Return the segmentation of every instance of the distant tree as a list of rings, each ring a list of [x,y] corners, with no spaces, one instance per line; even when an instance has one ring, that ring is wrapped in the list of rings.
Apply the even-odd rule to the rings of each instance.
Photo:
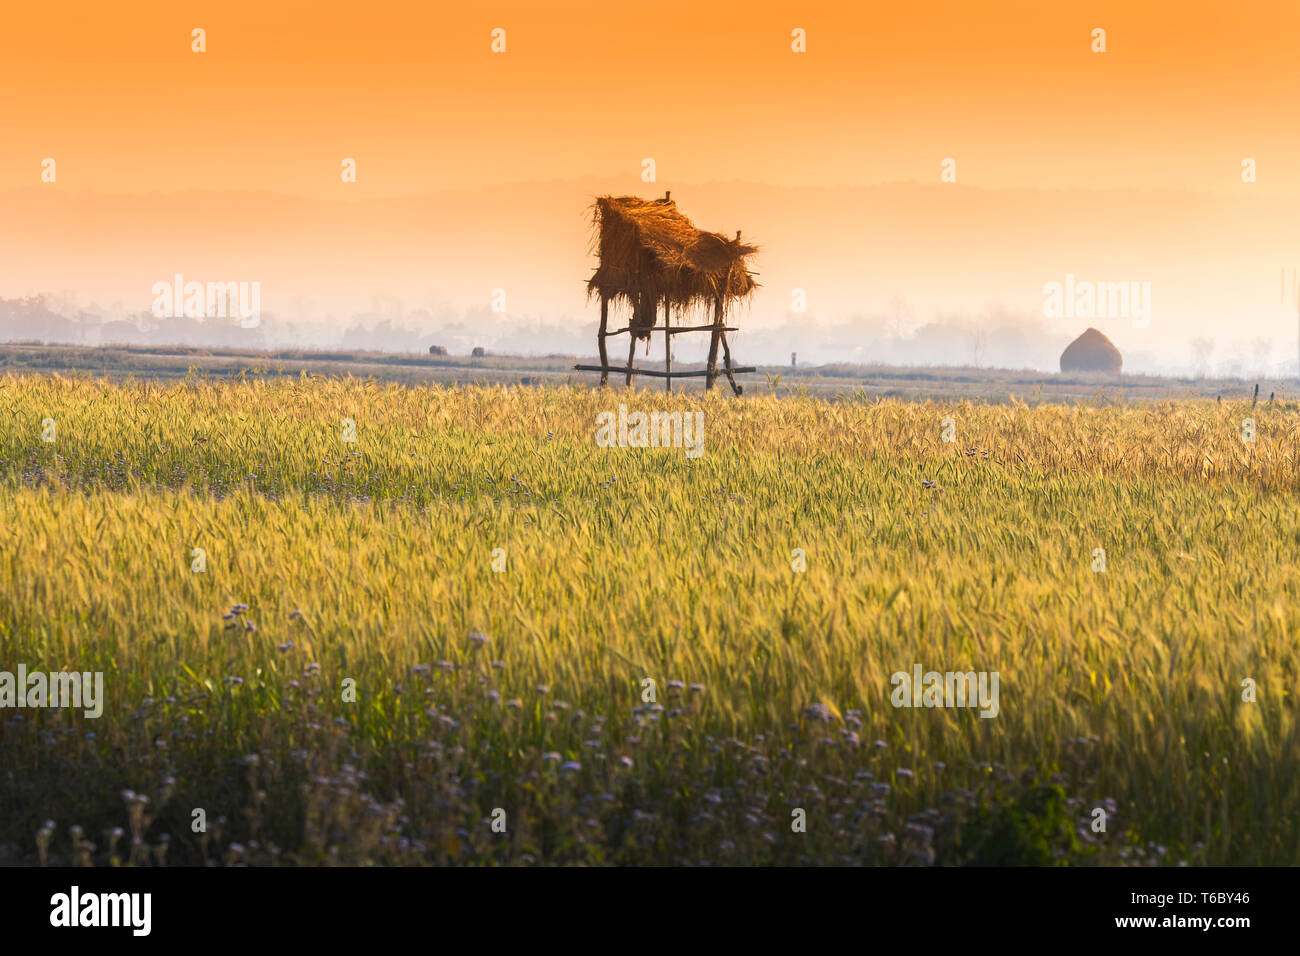
[[[1253,358],[1256,371],[1266,374],[1269,370],[1272,347],[1272,341],[1266,337],[1255,338],[1253,345]]]
[[[982,357],[988,345],[989,334],[986,330],[977,326],[972,329],[972,342],[973,364],[976,368],[980,367]]]
[[[1195,358],[1195,365],[1198,371],[1203,374],[1208,368],[1210,358],[1215,348],[1215,344],[1213,338],[1199,337],[1192,340],[1192,345]]]
[[[890,300],[891,315],[887,322],[887,331],[895,339],[906,338],[914,329],[914,318],[905,300],[901,297],[895,296]]]

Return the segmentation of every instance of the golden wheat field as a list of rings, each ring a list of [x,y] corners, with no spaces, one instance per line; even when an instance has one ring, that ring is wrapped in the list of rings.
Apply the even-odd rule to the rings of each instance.
[[[415,387],[356,380],[151,384],[8,375],[0,380],[0,669],[103,674],[102,714],[10,703],[0,713],[0,861],[32,863],[767,863],[1294,864],[1300,862],[1300,736],[1298,732],[1300,412],[1293,406],[1209,401],[1087,406],[817,400],[797,394],[732,397],[589,388]],[[598,445],[597,415],[627,409],[703,412],[703,452]],[[924,671],[997,673],[996,716],[968,707],[895,707],[892,674]]]

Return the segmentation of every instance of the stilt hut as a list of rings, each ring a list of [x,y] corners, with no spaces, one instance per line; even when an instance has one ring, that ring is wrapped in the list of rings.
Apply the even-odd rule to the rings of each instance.
[[[705,376],[707,390],[718,376],[717,359],[719,344],[724,351],[725,373],[736,394],[743,392],[733,375],[755,369],[734,367],[726,333],[737,330],[723,322],[731,305],[750,297],[757,286],[746,261],[759,250],[736,233],[735,238],[697,229],[666,193],[663,199],[647,200],[630,196],[597,198],[592,208],[593,250],[599,257],[599,266],[588,283],[588,298],[599,298],[600,324],[598,335],[599,366],[574,366],[579,369],[601,372],[601,385],[607,384],[609,372],[624,371],[629,386],[636,374],[663,376],[670,392],[673,377]],[[677,333],[711,331],[708,365],[704,371],[672,372],[671,336]],[[637,341],[649,342],[654,331],[665,333],[665,371],[633,368],[633,358]],[[626,369],[609,365],[606,339],[626,333],[630,336]],[[631,313],[627,327],[609,329],[610,303],[625,307]],[[686,324],[691,315],[704,315],[708,324]],[[672,325],[674,314],[682,324]]]

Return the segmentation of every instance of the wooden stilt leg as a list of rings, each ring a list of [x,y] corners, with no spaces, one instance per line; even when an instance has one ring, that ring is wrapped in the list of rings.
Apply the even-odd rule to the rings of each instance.
[[[608,360],[606,339],[608,314],[608,299],[602,295],[600,302],[600,324],[598,338],[598,347],[600,363],[603,368],[601,375],[601,387],[607,386],[608,380]]]
[[[731,353],[725,332],[722,332],[720,337],[724,353],[724,358],[726,375],[736,395],[741,395],[744,389],[736,383],[733,373],[733,365]]]
[[[629,324],[629,347],[625,386],[631,387],[633,380],[633,366],[636,341],[635,328],[640,319],[642,306],[640,294],[633,299],[632,306],[632,318]]]
[[[666,391],[671,393],[672,389],[671,383],[672,379],[672,355],[671,351],[672,341],[672,334],[668,330],[671,326],[671,319],[668,299],[664,298],[665,350]]]
[[[708,359],[706,382],[706,390],[712,389],[717,372],[717,354],[721,334],[722,320],[722,301],[720,297],[715,299],[714,322]]]

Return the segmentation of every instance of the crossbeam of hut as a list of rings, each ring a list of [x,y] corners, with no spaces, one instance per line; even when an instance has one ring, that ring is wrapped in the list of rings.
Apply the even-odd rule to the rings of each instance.
[[[647,369],[633,368],[633,375],[643,375],[662,378],[701,377],[711,374],[707,369],[668,371],[653,369]],[[626,371],[626,366],[610,366],[579,364],[574,364],[573,369],[581,371],[590,371],[615,372]],[[747,366],[735,366],[730,371],[734,373],[753,373],[757,371],[757,367]]]
[[[652,328],[640,330],[650,332],[665,332],[669,334],[677,334],[689,332],[711,331],[718,327],[712,324],[696,326],[656,326]],[[613,337],[633,330],[632,325],[611,331],[598,333],[604,337]],[[721,331],[739,331],[738,327],[724,326]]]

